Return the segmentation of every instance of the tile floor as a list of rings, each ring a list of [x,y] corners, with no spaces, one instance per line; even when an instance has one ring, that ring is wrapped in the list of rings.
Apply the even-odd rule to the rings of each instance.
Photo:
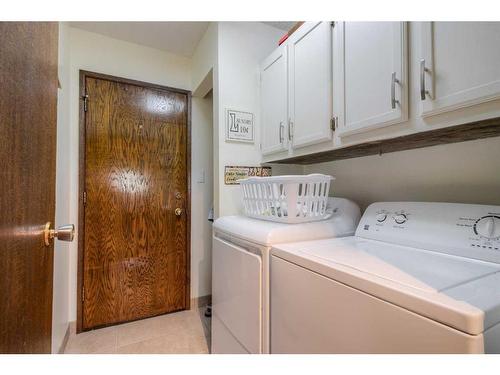
[[[205,307],[178,312],[133,322],[90,331],[70,336],[66,347],[65,354],[204,354],[209,353],[210,343],[210,319],[204,316]]]

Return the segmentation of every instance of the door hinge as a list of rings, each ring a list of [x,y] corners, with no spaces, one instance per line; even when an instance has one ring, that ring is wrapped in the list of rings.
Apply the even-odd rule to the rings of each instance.
[[[85,301],[85,289],[86,288],[82,287],[82,302]]]
[[[86,205],[87,201],[87,194],[85,190],[83,193],[83,205]]]
[[[331,118],[331,126],[330,126],[332,131],[335,131],[337,129],[338,125],[338,117],[336,116]]]
[[[84,111],[85,112],[87,112],[88,106],[88,98],[89,98],[88,94],[86,94],[82,96]]]
[[[334,28],[335,26],[335,21],[331,21],[331,27]]]

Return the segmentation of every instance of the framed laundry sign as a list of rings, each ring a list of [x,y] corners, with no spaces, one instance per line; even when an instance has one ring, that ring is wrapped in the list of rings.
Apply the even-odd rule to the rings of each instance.
[[[233,141],[250,143],[254,143],[254,117],[253,113],[246,112],[229,109],[226,109],[226,141]]]
[[[224,179],[226,185],[239,185],[239,180],[255,176],[262,177],[266,177],[271,176],[271,167],[259,167],[237,166],[225,166],[225,170]]]

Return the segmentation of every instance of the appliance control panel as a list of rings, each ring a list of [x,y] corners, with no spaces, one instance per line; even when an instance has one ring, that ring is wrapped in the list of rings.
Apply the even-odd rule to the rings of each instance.
[[[371,205],[367,208],[361,219],[356,232],[356,236],[371,239],[407,246],[430,250],[482,260],[500,263],[500,206],[445,203],[407,202],[379,202]]]

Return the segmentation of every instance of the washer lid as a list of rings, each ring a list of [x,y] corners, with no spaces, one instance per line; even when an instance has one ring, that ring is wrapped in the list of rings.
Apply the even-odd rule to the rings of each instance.
[[[500,265],[461,257],[355,237],[338,238],[273,246],[272,254],[380,298],[468,333],[477,334],[500,321],[500,288],[494,288],[500,278]]]
[[[352,201],[342,198],[330,198],[329,203],[333,209],[333,214],[331,218],[322,221],[299,224],[287,224],[255,219],[244,216],[227,216],[217,219],[214,224],[214,230],[246,241],[265,246],[271,246],[275,244],[326,238],[346,236],[354,234],[360,215],[359,207]]]

